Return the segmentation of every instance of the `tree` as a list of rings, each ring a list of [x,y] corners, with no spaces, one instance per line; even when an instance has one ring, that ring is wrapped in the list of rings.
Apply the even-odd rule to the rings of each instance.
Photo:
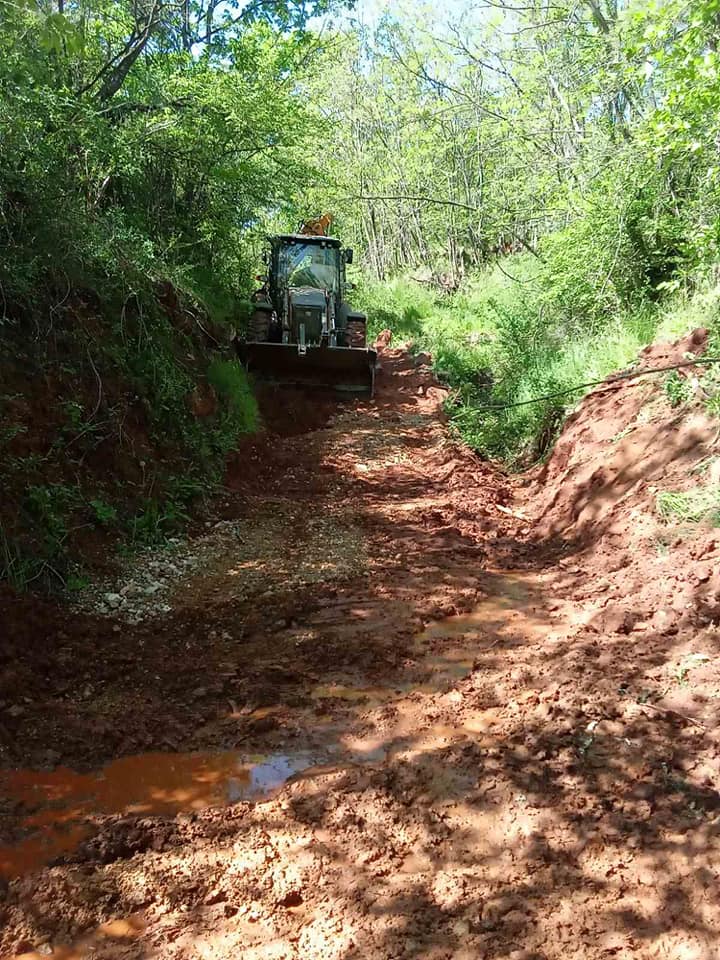
[[[86,283],[90,274],[111,274],[124,283],[131,274],[149,278],[169,273],[208,297],[248,284],[250,240],[266,212],[286,203],[309,172],[302,147],[316,123],[294,86],[311,67],[319,46],[318,37],[305,29],[309,16],[338,7],[337,0],[301,3],[270,0],[244,5],[212,2],[182,3],[169,0],[70,0],[61,2],[8,3],[0,47],[0,133],[7,148],[0,166],[1,223],[11,247],[0,276],[7,297],[32,290],[46,271],[63,287],[69,275]]]

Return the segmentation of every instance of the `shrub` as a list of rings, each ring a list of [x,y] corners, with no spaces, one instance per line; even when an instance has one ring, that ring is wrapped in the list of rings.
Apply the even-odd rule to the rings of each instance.
[[[226,415],[224,419],[224,431],[230,444],[234,443],[239,433],[251,432],[257,429],[259,421],[259,414],[256,400],[249,383],[244,368],[236,361],[232,361],[216,359],[209,365],[207,374],[208,380],[226,406]]]

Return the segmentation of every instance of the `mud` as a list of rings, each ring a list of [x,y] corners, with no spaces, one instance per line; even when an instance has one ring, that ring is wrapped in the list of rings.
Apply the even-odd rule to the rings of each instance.
[[[389,752],[382,746],[351,739],[345,741],[330,717],[326,717],[322,737],[314,754],[303,749],[248,758],[231,751],[207,753],[147,753],[119,758],[96,772],[82,774],[62,766],[46,772],[23,769],[0,771],[0,792],[8,802],[25,812],[18,829],[22,839],[0,847],[0,876],[10,880],[73,853],[92,832],[91,823],[103,815],[169,815],[270,797],[287,782],[301,774],[312,776],[327,767],[348,769],[352,764],[385,761]],[[409,690],[432,694],[450,681],[470,675],[474,666],[466,648],[445,648],[442,653],[424,655],[433,638],[472,637],[481,623],[502,622],[498,614],[522,603],[527,594],[520,576],[503,578],[506,596],[484,599],[471,613],[447,617],[429,624],[416,640],[417,670],[422,682],[407,680],[395,687],[364,687],[338,683],[320,684],[309,692],[313,701],[340,701],[368,708],[401,700]],[[264,707],[251,711],[251,720],[262,721],[279,715],[281,707]]]
[[[384,350],[376,401],[331,409],[319,401],[232,457],[217,521],[233,523],[233,539],[203,533],[213,562],[179,571],[162,600],[170,609],[138,623],[7,597],[9,634],[1,643],[0,726],[4,884],[0,893],[0,948],[4,955],[123,958],[364,958],[710,958],[716,955],[720,914],[715,893],[720,865],[720,537],[710,528],[683,533],[660,521],[654,507],[658,489],[687,489],[717,445],[717,427],[695,409],[672,410],[652,383],[595,391],[580,404],[542,472],[510,479],[453,442],[442,419],[443,393],[427,370],[400,351]],[[703,348],[700,338],[647,352],[647,364]]]

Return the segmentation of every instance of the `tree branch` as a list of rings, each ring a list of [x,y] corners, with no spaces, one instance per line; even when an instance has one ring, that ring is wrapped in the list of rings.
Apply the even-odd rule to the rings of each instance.
[[[478,207],[457,201],[444,199],[439,199],[426,196],[406,195],[355,195],[342,198],[344,200],[375,201],[410,201],[426,203],[444,206],[456,207],[476,212],[480,209]]]
[[[133,65],[145,48],[154,30],[159,25],[161,9],[161,0],[154,0],[152,9],[135,42],[120,60],[112,72],[108,74],[98,93],[98,99],[102,102],[109,100],[119,91]]]

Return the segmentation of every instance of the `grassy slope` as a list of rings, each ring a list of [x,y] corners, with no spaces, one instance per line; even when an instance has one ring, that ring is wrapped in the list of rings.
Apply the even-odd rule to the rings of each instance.
[[[436,293],[411,279],[399,278],[387,284],[362,283],[355,300],[369,313],[372,335],[387,327],[399,338],[411,340],[414,349],[431,353],[436,371],[455,391],[450,410],[453,422],[465,440],[481,454],[502,459],[515,467],[525,466],[543,456],[550,447],[564,419],[583,393],[495,412],[482,408],[488,405],[517,403],[605,377],[633,362],[641,348],[656,339],[673,339],[698,326],[709,326],[714,343],[720,341],[720,288],[708,289],[691,297],[676,296],[663,307],[646,302],[635,308],[592,319],[581,332],[576,321],[565,320],[554,290],[543,287],[533,257],[519,254],[469,280],[460,292],[452,296]],[[705,384],[711,396],[719,391],[714,372],[708,373]],[[718,408],[717,397],[709,406]]]
[[[239,364],[207,334],[210,325],[219,341],[229,339],[206,318],[199,324],[197,307],[185,309],[174,291],[169,299],[166,291],[156,299],[146,292],[141,302],[105,303],[89,291],[70,295],[62,311],[37,313],[34,336],[28,336],[27,323],[5,326],[0,339],[0,478],[4,496],[0,505],[0,577],[18,588],[44,585],[52,588],[81,586],[88,570],[110,565],[117,545],[135,546],[160,541],[181,530],[195,507],[221,479],[226,455],[235,445],[239,434],[257,428],[258,415],[255,400]]]

